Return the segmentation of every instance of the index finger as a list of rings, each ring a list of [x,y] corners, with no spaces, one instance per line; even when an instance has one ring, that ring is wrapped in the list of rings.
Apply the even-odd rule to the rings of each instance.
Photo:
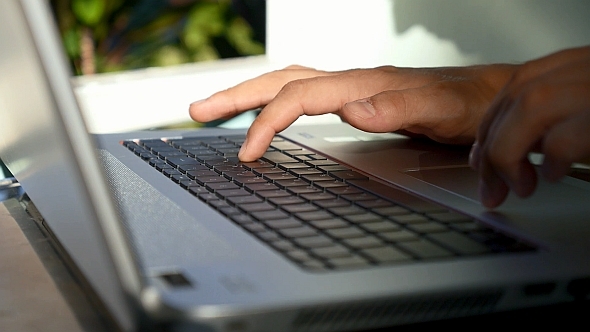
[[[244,161],[251,161],[263,155],[275,135],[285,129],[303,115],[317,115],[338,112],[346,103],[369,97],[383,90],[383,84],[372,75],[367,75],[371,70],[354,70],[343,72],[337,75],[325,76],[292,81],[286,84],[273,100],[264,108],[251,125],[248,131],[247,138],[243,145],[239,155],[240,159]]]
[[[287,68],[267,73],[257,77],[243,82],[235,86],[216,93],[206,99],[192,103],[189,108],[189,113],[192,119],[199,122],[207,122],[218,119],[231,117],[248,110],[255,109],[268,104],[277,94],[286,83],[293,80],[317,76],[331,75],[331,73],[300,66],[289,66]]]

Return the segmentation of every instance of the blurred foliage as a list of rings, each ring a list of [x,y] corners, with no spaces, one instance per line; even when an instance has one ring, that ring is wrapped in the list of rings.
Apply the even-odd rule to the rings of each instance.
[[[245,19],[232,10],[232,2],[227,0],[50,0],[57,20],[67,54],[77,75],[117,71],[148,67],[175,65],[185,63],[260,54],[264,53],[264,42],[256,40],[252,29]]]

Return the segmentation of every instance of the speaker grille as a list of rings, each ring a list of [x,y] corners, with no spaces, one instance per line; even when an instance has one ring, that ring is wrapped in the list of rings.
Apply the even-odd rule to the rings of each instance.
[[[303,310],[299,313],[293,323],[293,330],[298,331],[320,331],[349,330],[381,327],[408,323],[441,319],[446,318],[480,314],[491,312],[502,295],[500,289],[476,294],[457,294],[433,297],[415,298],[404,300],[382,300],[352,304],[342,304]]]

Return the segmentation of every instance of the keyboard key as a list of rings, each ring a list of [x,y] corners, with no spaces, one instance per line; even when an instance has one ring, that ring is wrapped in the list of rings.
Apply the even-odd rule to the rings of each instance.
[[[365,266],[370,264],[366,259],[360,256],[356,255],[353,256],[340,258],[336,258],[328,260],[328,264],[337,268],[349,268]]]
[[[340,228],[328,229],[324,232],[329,235],[336,238],[341,239],[353,238],[358,237],[365,237],[367,234],[360,229],[356,227],[354,227],[348,226],[350,227]]]
[[[297,163],[297,160],[278,151],[273,151],[271,152],[267,152],[263,155],[262,159],[267,161],[270,163],[274,164],[291,163]]]
[[[303,223],[299,220],[295,218],[290,217],[288,218],[278,219],[272,220],[268,220],[264,221],[267,226],[273,229],[278,229],[291,228],[302,227]]]
[[[384,242],[374,237],[370,237],[364,236],[366,237],[350,238],[344,239],[343,242],[348,245],[356,249],[362,249],[376,247],[380,247],[384,245]]]
[[[341,245],[333,245],[335,246],[317,248],[311,249],[312,253],[322,258],[329,259],[339,258],[346,257],[351,257],[352,255],[349,249]]]
[[[411,214],[392,216],[390,216],[389,219],[393,220],[401,224],[412,224],[425,223],[429,221],[430,220],[422,215],[413,213]]]
[[[317,236],[319,232],[315,229],[311,227],[307,226],[300,226],[302,227],[287,228],[279,229],[278,232],[282,235],[288,238],[299,238],[304,237]]]
[[[453,256],[453,253],[431,242],[424,239],[420,239],[416,241],[402,242],[397,243],[401,248],[411,253],[415,256],[422,259],[431,258],[440,258],[449,257]]]
[[[345,215],[342,217],[351,222],[360,224],[363,223],[371,223],[381,221],[384,219],[380,216],[370,212],[363,212],[365,213],[350,215]]]
[[[388,221],[377,221],[379,222],[362,223],[360,226],[364,229],[368,231],[376,233],[383,232],[393,231],[397,231],[401,229],[400,226],[392,222]]]
[[[375,194],[396,202],[415,211],[422,213],[431,212],[443,212],[448,210],[443,207],[412,195],[401,190],[388,186],[376,181],[370,180],[369,181],[363,180],[350,180],[349,183],[366,190]]]
[[[316,235],[318,236],[305,237],[294,239],[294,240],[298,245],[302,247],[309,248],[328,247],[333,245],[334,241],[330,238],[323,235]]]
[[[420,236],[416,233],[409,231],[410,230],[400,229],[402,230],[387,232],[383,232],[378,234],[378,236],[388,241],[393,242],[414,241],[420,239]]]
[[[472,239],[465,235],[459,233],[453,232],[446,232],[442,233],[430,234],[428,237],[442,244],[456,252],[460,254],[481,254],[490,252],[492,250],[490,248]]]
[[[440,223],[434,222],[430,222],[414,224],[409,224],[408,223],[407,228],[419,233],[430,233],[445,232],[449,230],[449,228]]]
[[[406,253],[395,248],[391,247],[379,247],[375,248],[365,249],[360,252],[368,256],[373,260],[379,263],[407,261],[412,259],[412,257]]]
[[[350,225],[349,223],[341,219],[337,218],[332,218],[328,219],[316,220],[310,221],[310,224],[317,228],[322,229],[332,229],[337,228],[346,227]]]

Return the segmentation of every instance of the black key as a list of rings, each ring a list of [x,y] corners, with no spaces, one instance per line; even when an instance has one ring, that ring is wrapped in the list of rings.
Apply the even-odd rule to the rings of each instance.
[[[275,190],[270,190],[256,191],[256,194],[264,198],[268,199],[278,197],[292,196],[286,191],[281,189],[273,189]]]
[[[278,230],[279,233],[284,236],[288,238],[301,238],[305,237],[316,236],[319,234],[317,230],[311,227],[307,226],[300,226],[302,227],[290,228],[286,228]]]
[[[237,179],[235,180],[237,180],[250,177],[254,177],[258,176],[253,172],[242,169],[241,170],[235,171],[230,171],[222,172],[222,175],[231,180]]]
[[[356,249],[361,249],[378,247],[382,247],[385,243],[377,238],[368,236],[363,236],[365,237],[352,238],[344,239],[343,242],[348,245]]]
[[[350,170],[351,169],[341,165],[325,165],[316,167],[324,172],[346,171]]]
[[[346,227],[350,225],[349,223],[341,219],[337,218],[330,218],[328,219],[316,220],[310,221],[310,224],[317,228],[322,229],[332,229],[337,228]]]
[[[261,175],[276,173],[284,173],[285,171],[284,169],[277,167],[259,167],[261,168],[252,169],[252,171],[259,175],[263,176]]]
[[[205,170],[195,170],[187,171],[186,173],[190,178],[195,179],[203,177],[221,177],[220,175],[213,171],[208,169],[203,169]]]
[[[280,229],[289,228],[302,227],[303,223],[299,220],[295,218],[283,218],[285,219],[280,219],[268,220],[264,221],[267,226],[274,229]]]
[[[280,168],[286,170],[284,171],[289,171],[297,169],[307,169],[308,167],[306,164],[297,162],[299,163],[284,163],[279,165]]]
[[[331,176],[325,173],[321,173],[317,174],[309,174],[301,175],[302,178],[310,182],[327,181],[334,181],[334,178]]]
[[[361,237],[365,237],[367,234],[358,228],[354,227],[347,227],[343,228],[339,228],[331,229],[326,230],[326,233],[336,238],[343,239]]]
[[[328,247],[333,245],[333,240],[323,235],[316,235],[318,236],[314,236],[298,238],[294,240],[299,246],[307,248],[311,248]]]
[[[190,171],[199,171],[210,170],[206,166],[196,163],[195,164],[179,165],[178,168],[181,172],[186,173]]]
[[[214,191],[220,196],[223,197],[244,196],[247,196],[252,194],[246,190],[242,188],[237,188],[239,189],[222,189]]]
[[[338,163],[331,160],[325,159],[321,159],[319,160],[311,160],[306,162],[306,164],[313,166],[323,166],[334,165],[338,165]]]
[[[232,196],[227,198],[227,200],[235,205],[241,206],[242,204],[259,203],[263,201],[260,197],[253,195],[244,196],[246,195],[242,196]]]
[[[404,252],[392,247],[379,247],[377,248],[372,248],[363,250],[362,253],[368,256],[373,260],[379,263],[391,262],[406,261],[413,259],[411,256]]]
[[[227,190],[238,190],[245,191],[242,189],[238,189],[241,188],[237,185],[231,182],[214,182],[212,183],[207,183],[206,186],[210,190],[214,192],[218,192],[222,191],[223,192],[227,192]]]
[[[386,198],[421,213],[434,212],[442,212],[448,210],[443,207],[412,195],[401,190],[370,180],[369,181],[363,180],[351,180],[348,182],[368,191]]]
[[[303,149],[299,146],[293,143],[286,141],[278,141],[280,142],[275,142],[271,143],[271,146],[276,149],[282,151],[296,150],[300,150]]]
[[[301,179],[297,178],[296,179],[286,180],[279,180],[275,181],[276,184],[281,187],[286,188],[300,186],[308,186],[309,184],[309,182],[307,182]]]
[[[331,208],[340,207],[351,206],[350,202],[343,199],[337,198],[338,199],[326,200],[322,200],[314,201],[313,203],[321,207],[326,209]]]
[[[305,202],[306,201],[301,198],[296,196],[282,196],[278,197],[272,197],[268,198],[268,201],[272,202],[273,204],[283,206],[283,205],[292,204],[300,204]]]
[[[281,180],[292,180],[297,178],[297,177],[291,174],[286,172],[281,172],[283,173],[270,173],[264,174],[264,177],[272,181]]]
[[[472,239],[465,235],[459,233],[453,232],[446,232],[442,233],[430,234],[428,237],[442,244],[456,252],[460,254],[481,254],[490,252],[492,250],[490,248]]]
[[[324,173],[315,168],[305,167],[306,168],[301,168],[291,169],[290,172],[299,176],[314,174],[322,174]]]
[[[244,186],[244,187],[248,188],[253,191],[250,186],[256,184],[266,183],[268,182],[264,179],[260,177],[244,177],[240,178],[234,178],[233,180],[237,183]]]
[[[441,258],[453,256],[453,253],[431,242],[424,239],[419,239],[421,240],[406,242],[401,242],[396,245],[400,246],[403,249],[411,253],[419,258]]]
[[[390,221],[376,221],[378,222],[362,223],[360,226],[365,229],[371,232],[376,233],[393,231],[397,231],[401,229],[402,228],[398,225]]]
[[[180,156],[176,157],[173,157],[165,159],[167,163],[175,167],[178,167],[182,165],[200,165],[200,163],[196,160],[187,156]]]
[[[245,204],[241,205],[240,208],[245,211],[251,213],[263,211],[269,211],[276,210],[275,206],[269,203],[265,202],[260,202],[262,203]]]
[[[419,233],[430,233],[445,232],[449,230],[449,228],[448,228],[442,224],[435,222],[426,222],[428,223],[411,224],[407,225],[407,228]]]
[[[286,188],[286,190],[296,195],[311,194],[316,193],[320,193],[324,192],[320,189],[314,186],[297,186],[295,187],[290,187]]]
[[[215,175],[217,176],[200,177],[195,179],[199,184],[204,185],[212,183],[221,182],[227,182],[229,181],[225,178],[221,176]]]
[[[333,218],[333,215],[326,211],[320,210],[315,210],[317,211],[313,211],[296,213],[296,216],[301,219],[307,221],[312,221],[325,219],[329,219]]]
[[[312,253],[319,257],[327,259],[331,259],[345,257],[351,257],[352,255],[349,249],[341,245],[332,245],[334,246],[327,247],[315,248],[311,250]]]
[[[271,152],[267,152],[263,155],[262,159],[269,161],[269,162],[274,164],[291,163],[295,163],[299,162],[297,160],[282,153],[277,151],[273,151]]]
[[[303,203],[301,204],[293,204],[282,206],[283,209],[288,212],[293,214],[297,213],[314,211],[318,210],[317,206],[307,203]]]
[[[283,211],[275,208],[275,209],[256,211],[255,211],[251,213],[253,217],[259,220],[265,221],[279,219],[286,219],[290,217],[290,215]]]
[[[354,256],[340,258],[336,258],[334,259],[328,260],[328,263],[336,268],[351,268],[365,266],[370,264],[366,259],[362,257],[357,255],[352,255]]]
[[[267,190],[276,190],[280,188],[273,183],[269,183],[265,181],[264,182],[256,183],[249,183],[245,185],[245,187],[254,192],[262,191]]]
[[[413,241],[420,239],[420,236],[417,234],[408,230],[402,229],[401,230],[388,232],[384,232],[378,233],[379,237],[383,238],[384,240],[396,243],[396,242]]]
[[[197,196],[205,194],[209,194],[210,192],[206,187],[202,186],[198,185],[200,186],[193,186],[189,187],[188,191],[194,195],[198,195]]]
[[[364,175],[357,172],[350,170],[346,170],[348,171],[338,171],[330,172],[330,174],[334,177],[335,177],[344,181],[349,180],[368,180],[368,177]]]

